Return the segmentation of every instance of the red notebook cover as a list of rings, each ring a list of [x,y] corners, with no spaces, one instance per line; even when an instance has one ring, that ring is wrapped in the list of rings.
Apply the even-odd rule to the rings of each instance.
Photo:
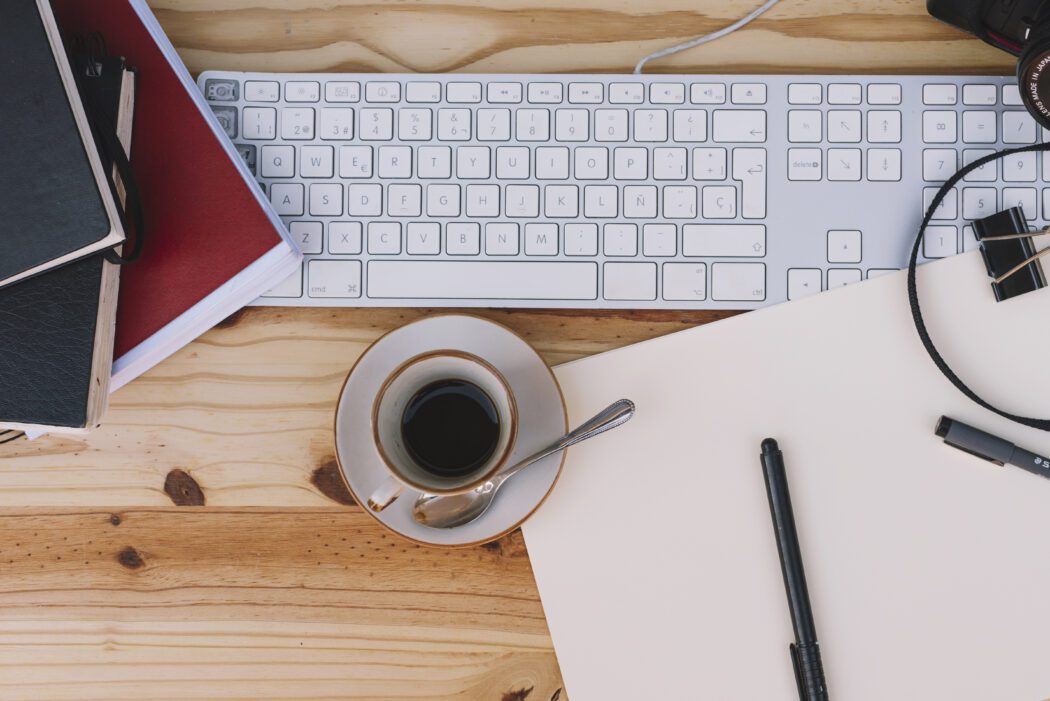
[[[66,42],[75,34],[101,33],[109,55],[122,56],[137,73],[132,139],[131,160],[144,212],[146,234],[141,258],[122,268],[114,358],[138,350],[191,308],[201,303],[210,310],[211,322],[158,357],[150,366],[252,299],[239,299],[220,315],[206,298],[276,247],[286,246],[291,255],[298,256],[277,216],[259,195],[254,181],[213,125],[210,113],[202,113],[203,101],[194,100],[192,81],[142,0],[52,0],[56,16]],[[284,263],[256,294],[276,284],[292,270]],[[170,62],[161,45],[166,45],[174,62]]]

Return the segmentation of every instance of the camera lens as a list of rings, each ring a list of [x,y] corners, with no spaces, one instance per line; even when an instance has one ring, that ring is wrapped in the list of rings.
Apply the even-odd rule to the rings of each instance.
[[[1032,27],[1025,47],[1018,60],[1018,86],[1022,100],[1029,112],[1043,128],[1050,129],[1050,24],[1044,22]]]

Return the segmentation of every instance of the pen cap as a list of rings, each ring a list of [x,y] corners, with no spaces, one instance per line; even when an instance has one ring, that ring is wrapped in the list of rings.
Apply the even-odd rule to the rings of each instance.
[[[1009,462],[1016,447],[1010,442],[942,415],[935,430],[936,435],[942,437],[946,443],[956,448],[1001,465]]]

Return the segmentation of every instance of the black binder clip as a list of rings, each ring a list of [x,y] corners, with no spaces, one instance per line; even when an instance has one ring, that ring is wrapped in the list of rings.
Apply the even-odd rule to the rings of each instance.
[[[991,284],[996,300],[1000,302],[1048,286],[1039,259],[1050,251],[1050,247],[1037,252],[1032,237],[1050,233],[1050,226],[1037,231],[1030,231],[1021,206],[1016,206],[972,222],[973,230],[981,251],[989,275],[993,280]]]

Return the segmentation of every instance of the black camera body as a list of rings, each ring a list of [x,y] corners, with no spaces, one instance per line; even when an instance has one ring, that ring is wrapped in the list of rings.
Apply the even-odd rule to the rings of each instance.
[[[927,10],[934,17],[976,36],[989,44],[1018,57],[1017,76],[1021,97],[1032,116],[1045,128],[1050,129],[1050,0],[927,0]]]

